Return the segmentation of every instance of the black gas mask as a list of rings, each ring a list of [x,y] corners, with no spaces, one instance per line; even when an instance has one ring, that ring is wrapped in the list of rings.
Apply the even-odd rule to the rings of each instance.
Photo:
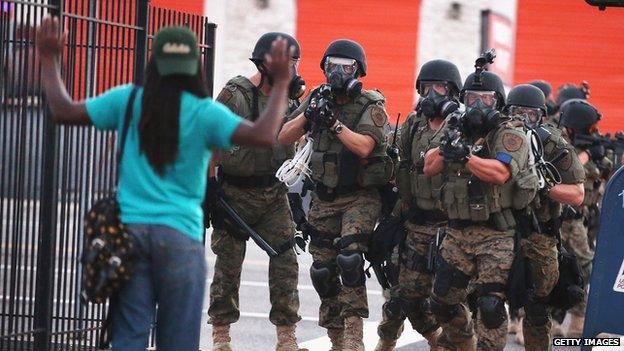
[[[466,130],[466,133],[472,136],[483,136],[497,124],[500,120],[501,115],[499,111],[495,109],[497,102],[496,94],[494,92],[486,91],[467,91],[465,94],[464,101],[466,105],[466,111],[464,119],[464,126]]]
[[[429,119],[440,118],[446,118],[451,113],[458,109],[459,107],[458,103],[450,99],[448,87],[444,84],[440,83],[433,83],[425,82],[421,84],[420,90],[425,94],[419,104],[419,109],[422,114]]]
[[[329,56],[326,60],[325,65],[325,73],[327,81],[331,87],[333,92],[338,95],[345,95],[351,98],[354,98],[360,95],[362,90],[362,83],[356,79],[357,67],[357,62],[353,59]]]
[[[306,87],[305,85],[305,81],[302,77],[295,73],[291,79],[290,84],[289,82],[288,95],[289,99],[294,100],[296,100],[300,98],[305,92]]]

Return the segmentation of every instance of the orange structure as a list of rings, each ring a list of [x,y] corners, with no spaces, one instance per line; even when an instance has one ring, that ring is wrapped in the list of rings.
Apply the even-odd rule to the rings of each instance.
[[[624,130],[624,98],[622,94],[624,90],[624,8],[609,8],[605,11],[600,11],[580,0],[568,1],[518,0],[515,70],[514,79],[515,83],[522,83],[538,78],[550,81],[555,92],[561,84],[571,82],[578,85],[582,80],[587,80],[591,88],[591,95],[588,100],[601,111],[603,118],[599,128],[603,131]]]

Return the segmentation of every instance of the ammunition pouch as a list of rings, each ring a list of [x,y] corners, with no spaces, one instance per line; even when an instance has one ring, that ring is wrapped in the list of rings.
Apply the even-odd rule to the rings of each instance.
[[[412,194],[411,188],[410,161],[401,161],[397,169],[396,176],[396,184],[399,190],[399,195],[403,201],[410,201]]]
[[[360,163],[357,181],[358,185],[363,188],[380,187],[386,185],[392,178],[394,171],[394,165],[391,158],[386,155],[381,156],[374,156],[363,159]]]
[[[273,186],[278,183],[277,179],[273,174],[263,175],[242,176],[238,176],[227,174],[223,174],[223,181],[228,184],[241,188],[264,188]]]

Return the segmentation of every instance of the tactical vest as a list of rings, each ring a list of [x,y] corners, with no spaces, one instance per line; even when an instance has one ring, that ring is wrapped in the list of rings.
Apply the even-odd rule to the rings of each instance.
[[[454,162],[448,165],[445,172],[446,180],[442,190],[442,202],[449,219],[468,220],[476,222],[492,221],[497,230],[505,230],[515,227],[516,223],[512,210],[524,210],[533,200],[537,191],[538,179],[526,160],[525,164],[519,165],[520,169],[516,177],[502,185],[483,182],[469,172],[463,164]],[[519,130],[524,134],[524,129],[517,124],[508,121],[501,124],[486,135],[484,145],[484,153],[493,159],[492,148],[498,134],[509,127]]]
[[[391,179],[393,171],[393,162],[386,153],[387,145],[385,138],[381,143],[377,144],[369,157],[362,159],[347,149],[341,141],[327,128],[313,128],[311,135],[314,141],[312,154],[309,166],[312,172],[312,180],[318,185],[324,186],[329,192],[342,193],[348,193],[359,188],[370,188],[383,186]],[[355,100],[344,105],[339,105],[335,113],[339,114],[338,119],[351,130],[355,130],[362,116],[369,106],[376,104],[383,104],[385,100],[381,93],[374,91],[364,91]]]
[[[406,147],[409,153],[409,158],[405,160],[401,160],[397,172],[397,183],[402,199],[408,203],[416,205],[419,209],[428,211],[440,209],[441,192],[443,181],[443,175],[439,174],[433,177],[427,177],[424,173],[424,158],[432,139],[436,132],[429,127],[427,119],[424,116],[416,115],[411,125],[407,131],[410,135]]]
[[[286,160],[294,156],[294,147],[291,145],[277,145],[271,148],[258,148],[236,145],[230,150],[218,150],[215,155],[216,159],[216,164],[220,165],[224,174],[241,177],[273,175],[282,164]],[[236,113],[243,118],[247,120],[254,121],[259,117],[259,113],[264,110],[268,101],[268,97],[262,95],[258,89],[246,77],[238,76],[229,81],[225,88],[235,94],[239,92],[244,96],[245,102],[245,106],[236,106]],[[295,107],[296,101],[289,99],[289,112]]]

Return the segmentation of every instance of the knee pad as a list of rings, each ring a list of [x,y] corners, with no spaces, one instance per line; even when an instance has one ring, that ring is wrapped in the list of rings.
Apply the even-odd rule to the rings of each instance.
[[[486,295],[478,298],[477,303],[482,321],[484,325],[487,329],[495,329],[501,326],[506,319],[507,318],[507,314],[504,301],[499,297],[494,295]]]
[[[392,298],[383,304],[382,308],[387,318],[391,320],[405,320],[406,316],[403,306],[404,302],[399,298]]]
[[[432,296],[429,300],[429,307],[431,311],[436,317],[439,322],[443,323],[447,323],[459,314],[460,308],[459,304],[452,305],[446,304],[439,301]]]
[[[531,294],[525,303],[524,308],[526,316],[527,321],[533,326],[538,327],[546,325],[549,319],[549,313],[547,309],[545,298],[542,298],[532,295]]]
[[[310,275],[312,282],[314,288],[321,298],[329,298],[337,296],[341,289],[340,282],[337,273],[335,264],[331,263],[320,263],[314,262],[310,269]]]
[[[362,253],[353,251],[342,251],[336,258],[336,262],[340,270],[340,274],[343,286],[354,287],[364,286],[365,282],[364,267],[364,259]]]
[[[433,290],[435,295],[442,297],[447,295],[451,287],[462,289],[466,289],[470,281],[470,276],[469,276],[446,261],[441,257],[439,257],[438,264],[436,268],[435,278]]]

